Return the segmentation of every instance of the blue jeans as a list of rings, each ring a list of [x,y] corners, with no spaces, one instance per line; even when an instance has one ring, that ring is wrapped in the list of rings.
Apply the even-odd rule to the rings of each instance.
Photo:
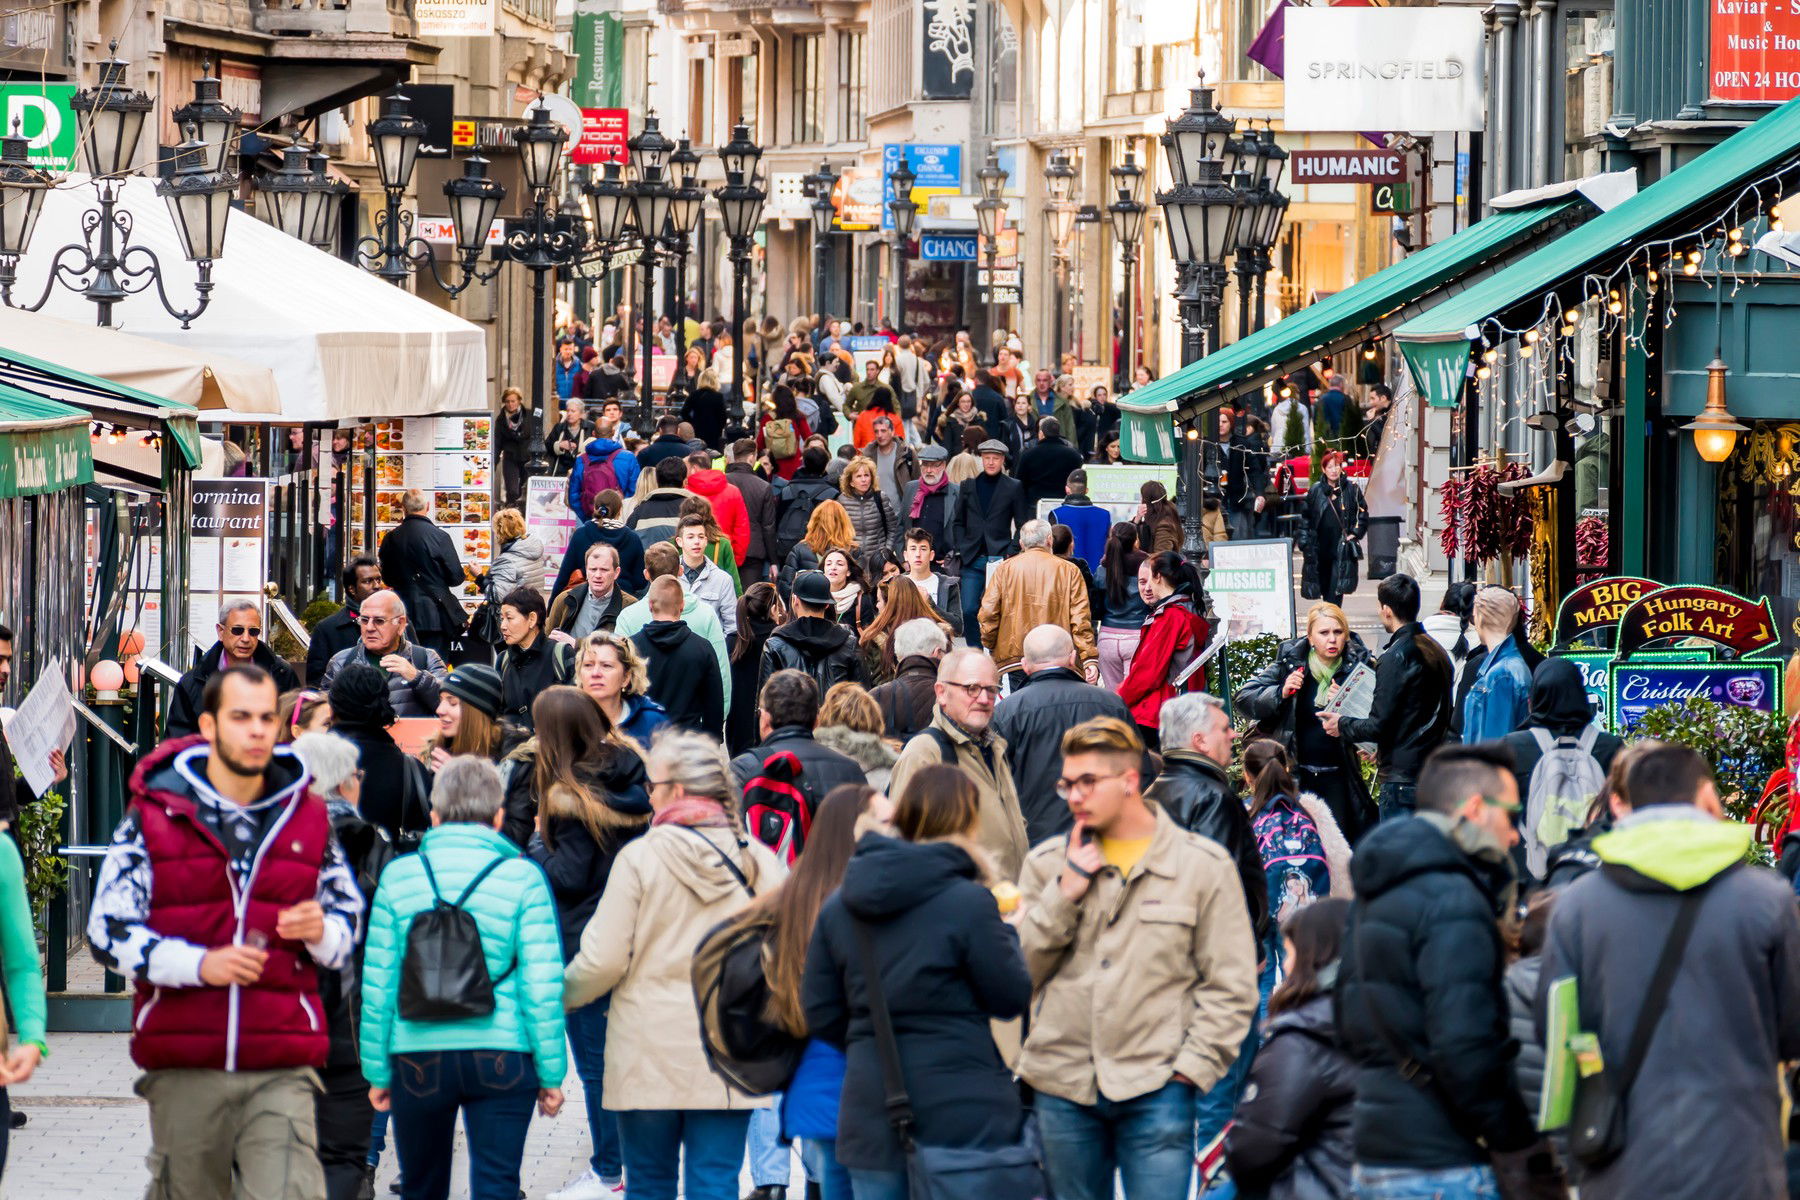
[[[772,1106],[751,1110],[748,1129],[747,1146],[753,1187],[774,1186],[789,1187],[792,1182],[792,1152],[789,1145],[781,1142],[779,1108],[782,1096],[778,1093],[771,1097]]]
[[[852,1168],[849,1172],[854,1200],[909,1200],[908,1178],[904,1172],[894,1172],[856,1169]]]
[[[1057,1200],[1113,1200],[1115,1170],[1127,1200],[1153,1200],[1187,1196],[1193,1169],[1193,1122],[1195,1089],[1189,1084],[1172,1081],[1159,1090],[1118,1103],[1101,1097],[1090,1107],[1041,1093],[1036,1096],[1036,1110],[1044,1144],[1048,1182]]]
[[[1473,1165],[1453,1168],[1425,1169],[1368,1166],[1359,1163],[1354,1167],[1353,1182],[1355,1200],[1499,1200],[1500,1194],[1493,1171],[1485,1165]]]
[[[382,1155],[385,1150],[391,1115],[387,1112],[378,1111],[373,1114],[371,1133],[370,1147],[367,1158],[367,1164],[372,1167],[378,1166]]]
[[[1415,814],[1416,786],[1413,782],[1383,782],[1380,787],[1378,796],[1380,821],[1386,821]]]
[[[621,1180],[622,1159],[617,1115],[602,1108],[605,1047],[610,995],[566,1013],[566,1026],[573,1062],[584,1089],[591,1147],[590,1168],[604,1183],[615,1184]]]
[[[539,1086],[531,1056],[515,1051],[445,1051],[395,1055],[392,1060],[392,1133],[401,1166],[402,1200],[446,1200],[450,1188],[453,1146],[458,1112],[462,1113],[469,1154],[469,1200],[517,1200],[521,1160]]]
[[[991,556],[977,559],[962,566],[960,582],[965,641],[969,646],[979,648],[982,644],[979,619],[979,612],[987,574],[992,565],[1002,561],[1001,557]]]
[[[821,1200],[852,1200],[853,1188],[850,1172],[836,1159],[834,1139],[819,1139],[803,1138],[799,1140],[801,1157],[808,1177],[819,1185]]]
[[[750,1116],[748,1110],[621,1110],[617,1114],[623,1145],[629,1200],[676,1200],[678,1192],[687,1200],[736,1200]]]

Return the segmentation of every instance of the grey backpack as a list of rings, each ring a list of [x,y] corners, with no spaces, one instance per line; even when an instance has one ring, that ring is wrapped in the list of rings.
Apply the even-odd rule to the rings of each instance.
[[[1540,879],[1546,867],[1548,851],[1585,826],[1592,803],[1605,784],[1605,774],[1592,753],[1601,729],[1590,723],[1578,737],[1554,737],[1544,728],[1529,729],[1542,755],[1530,775],[1527,801],[1521,831],[1529,870]]]

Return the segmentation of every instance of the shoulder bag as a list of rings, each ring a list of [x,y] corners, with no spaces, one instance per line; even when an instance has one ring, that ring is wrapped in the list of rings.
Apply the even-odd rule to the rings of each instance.
[[[852,916],[851,922],[859,948],[865,988],[882,1065],[886,1112],[900,1142],[905,1161],[909,1200],[1043,1200],[1049,1193],[1042,1166],[1042,1144],[1033,1115],[1026,1113],[1017,1143],[997,1148],[935,1146],[919,1142],[915,1136],[916,1119],[905,1084],[899,1049],[882,985],[874,944],[867,924]]]

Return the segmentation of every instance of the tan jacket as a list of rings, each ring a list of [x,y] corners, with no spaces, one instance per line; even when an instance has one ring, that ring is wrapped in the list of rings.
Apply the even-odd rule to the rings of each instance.
[[[999,880],[1016,881],[1028,847],[1025,824],[1007,757],[1007,743],[996,735],[990,735],[989,746],[995,764],[993,771],[966,732],[934,706],[931,725],[949,736],[957,748],[955,765],[961,767],[977,785],[980,795],[979,843],[991,859]],[[913,774],[923,767],[944,762],[941,745],[930,732],[920,732],[908,741],[892,769],[888,795],[898,798]]]
[[[1254,938],[1235,864],[1216,843],[1183,830],[1155,805],[1156,829],[1148,851],[1127,879],[1111,866],[1098,871],[1081,903],[1070,904],[1057,884],[1066,856],[1067,834],[1044,841],[1030,852],[1019,885],[1027,908],[1018,930],[1034,986],[1032,1026],[1019,1065],[1019,1073],[1033,1088],[1078,1104],[1094,1105],[1099,1095],[1118,1103],[1162,1088],[1179,1072],[1204,1092],[1220,1080],[1237,1056],[1259,999]]]
[[[1078,567],[1041,547],[1026,550],[994,567],[988,574],[979,613],[981,638],[1003,672],[1017,667],[1022,657],[1022,643],[1027,633],[1038,625],[1051,624],[1070,630],[1076,644],[1078,658],[1083,664],[1098,659],[1085,582]]]
[[[766,1106],[766,1099],[750,1099],[735,1092],[707,1066],[701,1046],[690,972],[694,949],[707,931],[745,907],[751,899],[721,861],[721,851],[737,863],[758,895],[779,884],[787,872],[774,855],[754,839],[740,847],[727,829],[657,826],[619,850],[597,909],[582,934],[580,950],[565,970],[564,1006],[571,1010],[611,993],[604,1106],[609,1109],[742,1109]]]

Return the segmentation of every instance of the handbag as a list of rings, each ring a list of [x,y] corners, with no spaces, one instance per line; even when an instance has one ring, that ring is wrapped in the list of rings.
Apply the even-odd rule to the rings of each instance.
[[[1598,1073],[1578,1078],[1569,1132],[1570,1153],[1589,1170],[1601,1169],[1615,1160],[1625,1148],[1626,1103],[1663,1013],[1682,957],[1693,931],[1705,889],[1697,888],[1685,893],[1645,993],[1624,1059],[1616,1070],[1603,1066]]]
[[[915,1117],[905,1085],[898,1045],[880,979],[879,967],[868,925],[852,917],[852,924],[858,944],[877,1047],[881,1057],[887,1115],[898,1137],[905,1158],[909,1200],[1046,1200],[1048,1189],[1042,1165],[1042,1143],[1032,1114],[1025,1114],[1019,1140],[1013,1145],[995,1148],[934,1146],[918,1141],[914,1135]]]
[[[1360,570],[1361,546],[1353,541],[1347,540],[1340,544],[1333,562],[1333,577],[1332,590],[1334,594],[1345,595],[1355,592],[1360,580]]]
[[[495,606],[491,600],[483,600],[470,617],[467,633],[491,646],[500,644],[502,640],[499,618]]]

